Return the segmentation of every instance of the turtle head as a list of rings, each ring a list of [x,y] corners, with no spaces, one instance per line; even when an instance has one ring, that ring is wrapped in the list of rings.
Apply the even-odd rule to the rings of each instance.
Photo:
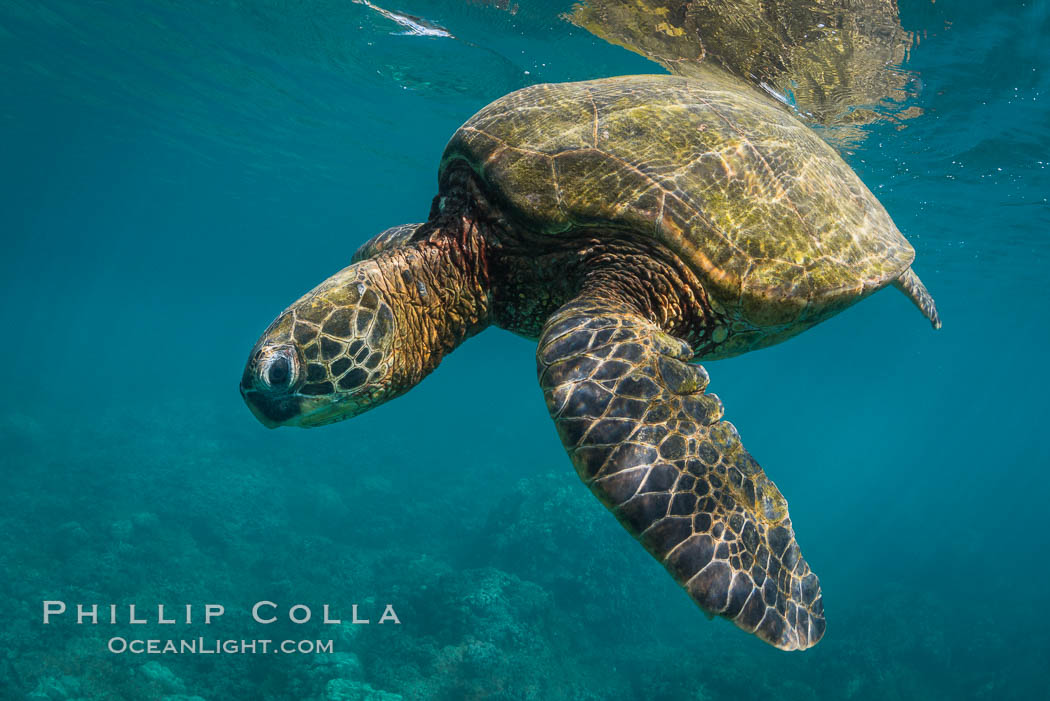
[[[251,352],[240,385],[242,395],[255,416],[268,427],[287,426],[313,427],[352,417],[404,392],[415,382],[406,377],[405,364],[397,355],[398,322],[394,310],[400,307],[391,296],[397,294],[374,261],[366,260],[354,264],[334,275],[286,309],[266,330]]]

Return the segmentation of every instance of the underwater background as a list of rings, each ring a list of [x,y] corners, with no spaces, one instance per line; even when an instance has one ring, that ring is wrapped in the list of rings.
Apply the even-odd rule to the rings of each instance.
[[[901,25],[915,37],[905,68],[914,75],[917,117],[876,122],[844,154],[917,249],[915,268],[937,300],[945,327],[935,334],[902,294],[884,291],[781,346],[705,365],[746,445],[788,499],[799,544],[822,583],[829,629],[822,643],[805,653],[782,653],[720,619],[710,621],[581,485],[562,449],[536,384],[533,343],[493,329],[464,345],[412,393],[353,420],[316,430],[266,430],[249,414],[236,388],[248,352],[263,328],[292,300],[347,263],[358,245],[388,226],[425,220],[435,191],[437,159],[453,130],[487,102],[526,84],[663,70],[565,21],[570,3],[546,0],[499,7],[476,2],[399,0],[388,9],[424,17],[456,36],[414,36],[369,6],[341,0],[116,3],[6,0],[0,6],[0,283],[4,354],[0,427],[0,699],[392,701],[396,699],[1049,699],[1050,448],[1046,352],[1050,339],[1046,269],[1050,259],[1050,1],[900,0]],[[335,653],[308,655],[114,655],[105,648],[111,636],[333,639]],[[228,614],[211,626],[72,625],[71,615],[44,627],[40,604],[50,599],[89,604],[224,604]],[[315,607],[311,624],[256,626],[246,612],[262,599]],[[374,625],[386,602],[395,606],[401,625]],[[344,625],[319,625],[322,603],[330,603]],[[374,624],[349,625],[352,603]]]

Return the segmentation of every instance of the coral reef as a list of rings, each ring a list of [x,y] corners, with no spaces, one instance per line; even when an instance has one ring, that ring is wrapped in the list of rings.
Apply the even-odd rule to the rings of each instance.
[[[513,472],[512,465],[482,465],[434,475],[448,490],[419,489],[406,501],[406,485],[427,478],[398,468],[363,476],[347,473],[337,440],[303,451],[297,436],[267,452],[249,448],[251,439],[229,426],[204,435],[159,409],[156,414],[117,413],[79,424],[57,443],[33,421],[13,415],[0,419],[0,431],[13,449],[0,456],[8,484],[0,496],[0,568],[15,575],[0,579],[0,595],[11,607],[0,631],[0,672],[5,698],[43,700],[214,701],[237,698],[319,701],[590,699],[695,699],[759,697],[810,699],[1005,697],[1033,679],[1034,661],[1016,657],[992,678],[959,662],[1009,646],[985,611],[973,610],[963,630],[939,597],[875,582],[865,595],[878,610],[837,602],[830,638],[805,656],[778,654],[720,621],[708,622],[575,480],[567,464],[563,473],[540,471],[503,483],[482,478],[489,471]],[[111,637],[332,640],[332,651],[297,654],[142,655],[110,653],[106,643]],[[46,626],[41,623],[42,600],[139,606],[149,625],[76,625],[72,610]],[[157,602],[178,606],[220,602],[227,612],[209,626],[161,625],[153,621]],[[411,462],[378,444],[357,445],[360,463]],[[259,600],[274,601],[277,622],[263,626],[250,619],[251,604]],[[311,622],[300,625],[288,621],[287,608],[297,601],[312,606]],[[377,624],[386,602],[395,605],[400,624]],[[320,621],[324,602],[340,624]],[[1046,631],[1032,629],[1032,642],[1046,644]],[[352,623],[352,604],[370,625]],[[485,508],[471,509],[481,492],[486,495]]]

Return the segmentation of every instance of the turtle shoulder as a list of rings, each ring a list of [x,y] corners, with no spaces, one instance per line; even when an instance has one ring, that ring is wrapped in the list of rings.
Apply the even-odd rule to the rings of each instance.
[[[565,237],[582,228],[652,238],[670,249],[699,275],[716,306],[742,330],[762,330],[763,337],[812,325],[898,278],[910,265],[915,253],[876,198],[836,151],[785,109],[736,79],[704,80],[671,76],[628,76],[576,83],[535,85],[507,95],[479,111],[456,132],[446,148],[438,176],[442,187],[448,187],[447,175],[456,163],[470,165],[490,195],[511,217],[534,232]]]

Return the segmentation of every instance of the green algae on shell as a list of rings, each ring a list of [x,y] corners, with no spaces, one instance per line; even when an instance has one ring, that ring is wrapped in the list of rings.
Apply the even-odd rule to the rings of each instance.
[[[693,268],[716,304],[731,318],[769,338],[811,326],[900,277],[914,260],[914,252],[877,199],[831,146],[766,96],[728,77],[705,81],[669,76],[628,76],[578,83],[535,85],[513,93],[483,108],[454,134],[444,153],[439,177],[444,188],[452,164],[465,161],[483,181],[488,193],[527,229],[558,237],[586,227],[657,240]]]

